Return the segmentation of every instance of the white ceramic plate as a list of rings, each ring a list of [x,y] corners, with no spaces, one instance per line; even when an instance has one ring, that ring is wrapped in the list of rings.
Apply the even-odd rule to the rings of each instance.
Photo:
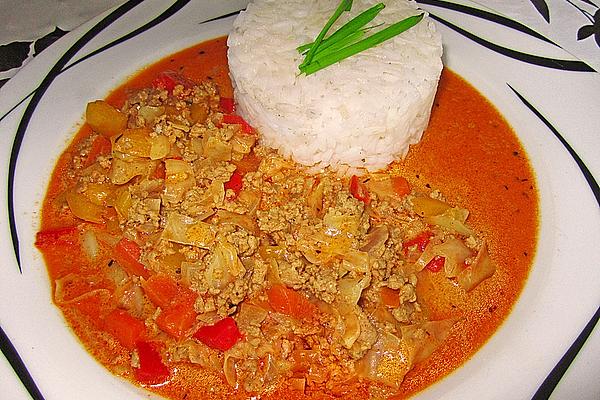
[[[530,157],[537,178],[541,200],[541,226],[537,254],[530,278],[510,317],[482,349],[461,368],[417,396],[421,399],[530,399],[594,314],[600,305],[600,193],[595,177],[600,177],[600,100],[600,76],[568,53],[492,13],[480,13],[475,3],[463,2],[464,7],[441,1],[427,0],[421,5],[436,17],[444,37],[445,64],[471,82],[500,110],[517,132]],[[51,301],[50,287],[42,259],[32,244],[39,225],[39,210],[54,163],[81,122],[86,102],[102,97],[141,67],[200,41],[227,33],[233,17],[219,18],[244,8],[245,0],[165,2],[156,0],[140,3],[133,0],[94,19],[61,39],[31,62],[0,90],[0,173],[3,179],[0,188],[0,251],[2,274],[0,278],[0,343],[6,357],[0,361],[3,396],[28,397],[6,360],[15,368],[36,399],[120,399],[145,398],[149,395],[105,371],[80,345]],[[553,398],[600,399],[598,328]]]

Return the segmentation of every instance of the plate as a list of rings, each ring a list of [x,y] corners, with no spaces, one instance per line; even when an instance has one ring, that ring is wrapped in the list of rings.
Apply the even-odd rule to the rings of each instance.
[[[512,313],[487,343],[462,367],[418,395],[418,399],[450,398],[473,399],[530,399],[592,317],[597,320],[600,295],[600,192],[596,179],[600,176],[600,136],[597,132],[600,115],[600,75],[556,45],[524,27],[474,3],[425,0],[419,3],[435,17],[444,38],[444,63],[480,90],[500,111],[512,125],[528,153],[537,179],[540,197],[540,225],[538,249],[530,277]],[[145,65],[201,41],[228,33],[236,12],[245,7],[246,1],[153,1],[129,1],[74,30],[35,58],[0,90],[0,173],[4,182],[0,188],[0,249],[2,272],[0,283],[0,343],[5,356],[0,363],[3,391],[15,398],[27,398],[27,392],[15,377],[21,378],[33,398],[56,399],[149,398],[153,396],[110,374],[86,352],[68,328],[59,310],[53,305],[45,266],[33,243],[39,224],[39,210],[54,163],[83,119],[85,105],[89,100],[100,98]],[[600,341],[597,328],[555,393],[554,398],[600,399],[598,378]]]

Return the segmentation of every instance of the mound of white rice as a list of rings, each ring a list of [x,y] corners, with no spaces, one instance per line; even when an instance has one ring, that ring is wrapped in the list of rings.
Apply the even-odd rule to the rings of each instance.
[[[442,43],[432,20],[427,16],[414,27],[381,44],[308,76],[299,74],[298,66],[304,57],[295,49],[300,45],[313,41],[339,4],[339,0],[255,0],[236,19],[228,40],[228,53],[230,73],[234,87],[238,113],[259,131],[261,143],[274,148],[305,165],[321,167],[331,166],[339,171],[347,166],[376,170],[405,155],[410,145],[419,141],[428,122],[442,66]],[[412,1],[396,0],[383,0],[386,6],[370,25],[384,24],[384,27],[421,12]],[[345,12],[330,30],[329,35],[350,19],[378,2],[377,0],[354,0],[351,12]]]

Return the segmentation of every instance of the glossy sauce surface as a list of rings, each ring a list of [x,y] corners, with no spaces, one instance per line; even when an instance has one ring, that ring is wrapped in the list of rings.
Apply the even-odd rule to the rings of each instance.
[[[469,222],[485,239],[497,268],[496,273],[469,294],[439,274],[420,273],[417,289],[422,302],[434,320],[455,317],[460,319],[451,336],[428,360],[416,366],[406,377],[396,398],[403,398],[425,388],[462,364],[481,347],[508,315],[524,285],[534,256],[538,221],[538,199],[534,177],[525,153],[517,138],[505,120],[491,104],[464,80],[449,70],[444,69],[429,126],[421,142],[412,147],[406,159],[391,167],[407,178],[415,189],[426,191],[440,190],[451,203],[470,210]],[[218,84],[222,97],[232,97],[232,90],[228,75],[225,38],[219,38],[196,46],[168,57],[141,72],[112,93],[106,100],[120,108],[129,89],[148,86],[159,72],[172,70],[194,81],[211,80]],[[79,310],[86,309],[86,315],[101,314],[104,305],[102,296],[60,306],[66,318],[87,348],[96,358],[114,372],[115,359],[126,356],[122,349],[110,348],[100,327],[91,330],[86,327],[94,323],[94,318],[82,318]],[[211,393],[213,398],[237,398],[221,377],[186,363],[180,363],[173,379],[168,384],[151,389],[161,394],[178,399],[200,399]],[[54,205],[69,183],[68,165],[76,144],[90,134],[89,128],[84,127],[57,163],[42,210],[42,230],[69,225],[74,222],[72,216],[59,212]],[[51,283],[71,271],[81,271],[86,265],[83,254],[75,253],[65,257],[64,253],[45,251]],[[340,387],[340,393],[347,398],[364,397],[369,388],[361,384],[347,392]],[[289,392],[283,389],[267,394],[262,398],[289,398]],[[100,290],[109,283],[94,282],[95,288]],[[73,294],[91,289],[73,287]]]

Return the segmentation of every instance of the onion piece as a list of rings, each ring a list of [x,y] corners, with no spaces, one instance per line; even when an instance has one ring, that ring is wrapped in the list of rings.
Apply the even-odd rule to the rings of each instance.
[[[75,188],[65,191],[65,198],[69,208],[75,216],[86,221],[97,223],[103,223],[103,217],[104,207],[95,204],[88,200],[82,193],[78,193]]]
[[[195,219],[191,217],[174,212],[168,214],[166,224],[161,236],[161,239],[180,244],[191,245],[202,248],[210,249],[216,237],[216,232],[213,225]]]
[[[165,162],[165,190],[163,196],[165,200],[176,203],[182,199],[184,194],[196,184],[194,176],[194,172],[191,164],[183,160],[167,159]]]
[[[444,269],[446,277],[452,278],[457,276],[462,269],[463,266],[466,259],[472,255],[471,251],[461,240],[451,237],[446,239],[443,243],[430,242],[425,249],[419,258],[415,263],[416,271],[421,271],[431,260],[437,256],[444,257]]]
[[[225,210],[218,210],[215,215],[216,215],[219,224],[229,224],[237,226],[243,229],[252,234],[258,235],[259,231],[254,218],[244,214],[240,214],[232,212]]]
[[[421,196],[416,196],[411,199],[412,204],[414,212],[423,217],[430,217],[442,214],[446,211],[452,207],[450,205],[440,200],[429,197]]]
[[[481,247],[473,263],[458,274],[458,284],[467,291],[472,290],[484,280],[492,276],[495,272],[496,268],[489,255],[486,242],[484,242]]]
[[[456,317],[437,321],[430,321],[418,324],[405,326],[401,326],[400,330],[402,334],[402,341],[406,344],[409,351],[409,360],[411,366],[424,360],[430,356],[442,343],[446,338],[457,321]]]
[[[360,249],[361,251],[366,252],[370,255],[374,255],[382,246],[384,246],[389,237],[389,230],[387,225],[381,225],[372,229],[365,237],[365,243]]]
[[[424,222],[435,225],[445,229],[451,232],[461,234],[467,236],[475,236],[474,232],[464,224],[469,214],[466,209],[456,207],[454,208],[450,208],[441,214],[429,217],[424,217]]]
[[[234,281],[235,279],[244,275],[246,271],[243,265],[239,259],[235,248],[233,245],[227,242],[218,242],[210,255],[210,261],[205,273],[206,280],[210,287],[221,289],[229,283]]]
[[[397,389],[403,381],[405,376],[412,367],[412,364],[409,358],[409,352],[406,345],[396,336],[388,332],[380,332],[379,337],[371,349],[367,352],[365,356],[356,363],[356,370],[359,376],[390,386]]]
[[[98,241],[95,234],[92,230],[89,229],[84,231],[81,242],[84,253],[90,260],[94,260],[98,257],[100,249]]]
[[[232,145],[213,136],[211,136],[205,141],[203,148],[203,156],[211,160],[216,161],[231,161],[232,151]]]
[[[126,160],[120,158],[114,157],[108,175],[112,183],[118,185],[122,185],[128,182],[136,176],[147,176],[155,170],[157,162],[149,160],[134,158],[129,158]]]

